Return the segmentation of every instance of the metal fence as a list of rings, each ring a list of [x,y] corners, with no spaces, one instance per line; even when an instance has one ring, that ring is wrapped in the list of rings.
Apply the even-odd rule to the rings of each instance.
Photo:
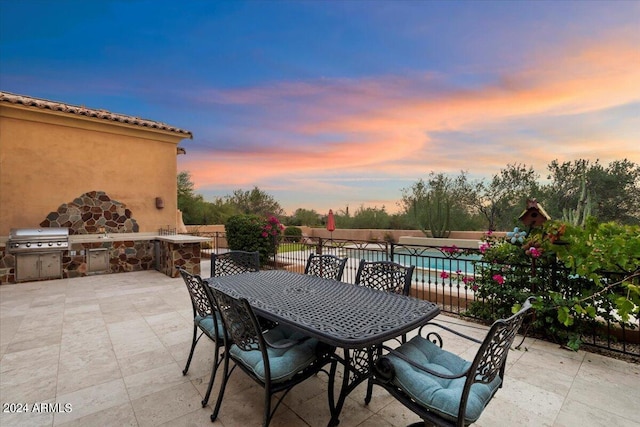
[[[469,316],[469,308],[473,301],[479,301],[473,289],[473,278],[478,274],[475,270],[483,263],[480,251],[475,248],[460,250],[445,247],[406,245],[383,241],[369,241],[310,237],[296,238],[285,237],[281,242],[278,251],[268,264],[268,268],[283,269],[303,273],[309,254],[330,254],[348,258],[342,281],[354,283],[359,263],[362,258],[368,261],[393,261],[405,265],[412,265],[416,266],[412,280],[412,295],[438,304],[443,312]],[[593,330],[583,335],[582,339],[584,344],[640,358],[640,348],[638,341],[639,320],[635,319],[633,328],[622,325],[610,317],[594,323]],[[225,233],[216,232],[199,234],[211,238],[211,243],[203,245],[203,253],[224,252],[228,250]],[[564,280],[568,280],[568,273],[560,269],[550,269],[546,271],[538,270],[537,274],[550,278],[545,286],[556,287]],[[483,303],[491,304],[490,300]]]

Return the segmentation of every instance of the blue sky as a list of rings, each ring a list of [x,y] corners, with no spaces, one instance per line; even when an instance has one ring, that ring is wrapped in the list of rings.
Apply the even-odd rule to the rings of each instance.
[[[395,212],[402,190],[433,171],[456,174],[465,169],[475,180],[490,176],[511,163],[532,165],[543,177],[551,160],[599,159],[602,163],[625,158],[640,164],[640,1],[447,1],[68,1],[0,0],[0,90],[151,119],[190,130],[195,138],[181,143],[188,155],[178,157],[178,169],[190,171],[198,192],[209,200],[256,186],[274,196],[289,214],[298,207],[323,211],[376,206]]]

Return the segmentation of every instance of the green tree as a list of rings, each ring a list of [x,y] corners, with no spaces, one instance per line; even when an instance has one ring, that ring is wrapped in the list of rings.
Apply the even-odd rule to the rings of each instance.
[[[299,226],[308,226],[312,227],[321,225],[321,215],[316,211],[312,209],[310,210],[308,209],[298,208],[288,220],[288,225]]]
[[[464,193],[466,203],[486,220],[487,230],[508,230],[517,224],[517,218],[524,208],[527,198],[537,198],[542,194],[538,182],[539,176],[532,168],[522,164],[509,164],[506,168],[493,176],[490,182],[481,181],[469,185]]]
[[[550,183],[544,187],[545,197],[545,207],[552,217],[560,218],[564,210],[574,209],[578,206],[582,191],[582,181],[586,179],[586,186],[590,196],[592,208],[591,214],[602,222],[614,221],[624,224],[640,224],[640,210],[636,207],[640,206],[640,166],[626,159],[611,162],[606,168],[597,161],[592,163],[588,160],[580,159],[572,162],[565,162],[561,163],[554,159],[548,166]]]
[[[399,204],[405,217],[404,223],[412,224],[412,228],[424,230],[430,230],[432,234],[436,229],[440,230],[463,229],[472,223],[470,210],[466,202],[468,196],[469,186],[465,171],[453,177],[440,173],[431,172],[426,180],[420,179],[409,188],[402,189],[402,199]]]
[[[386,212],[385,207],[379,208],[375,207],[371,208],[364,208],[362,205],[355,213],[352,220],[351,228],[360,229],[385,229],[389,228],[390,220],[389,214]]]
[[[194,184],[191,179],[191,174],[187,171],[181,171],[177,176],[177,197],[178,207],[182,212],[183,218],[183,222],[188,225],[193,224],[202,224],[201,220],[203,215],[204,207],[204,201],[201,195],[194,194]]]
[[[284,217],[284,212],[278,202],[270,195],[262,191],[257,186],[249,191],[244,191],[241,189],[235,190],[232,195],[226,196],[226,200],[237,208],[238,212],[245,214],[252,214],[260,216],[266,216],[273,215],[277,217]]]

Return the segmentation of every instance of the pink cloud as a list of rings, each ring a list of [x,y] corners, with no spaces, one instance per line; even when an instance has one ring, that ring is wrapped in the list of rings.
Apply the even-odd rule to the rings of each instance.
[[[519,70],[504,73],[493,83],[471,89],[449,89],[443,76],[426,75],[293,83],[281,83],[264,87],[209,93],[202,99],[234,104],[267,104],[265,127],[258,126],[246,135],[258,145],[258,141],[268,139],[268,150],[239,153],[225,149],[181,159],[181,169],[190,170],[197,184],[206,186],[220,184],[236,187],[258,185],[268,179],[312,175],[316,181],[338,171],[348,174],[369,176],[395,174],[416,179],[432,170],[458,172],[463,169],[481,173],[495,173],[508,163],[521,162],[534,165],[540,173],[552,159],[600,158],[640,160],[637,131],[586,122],[603,111],[640,101],[640,67],[631,65],[640,63],[640,41],[635,34],[593,42],[573,42],[569,45],[531,54],[531,61]],[[484,140],[470,145],[465,139],[447,139],[444,144],[437,142],[436,133],[454,133],[465,135],[484,135]],[[523,123],[537,132],[533,136],[518,132]],[[562,127],[551,120],[566,120]],[[588,123],[590,132],[580,130]]]

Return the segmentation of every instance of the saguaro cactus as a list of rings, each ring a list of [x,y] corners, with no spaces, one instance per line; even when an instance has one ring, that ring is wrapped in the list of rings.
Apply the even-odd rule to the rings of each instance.
[[[590,193],[587,189],[586,183],[586,179],[583,175],[581,182],[581,193],[576,208],[569,209],[565,208],[563,210],[563,221],[576,226],[585,227],[586,219],[591,215],[592,209],[592,203]]]
[[[450,217],[451,201],[444,191],[432,190],[424,199],[414,204],[420,228],[425,235],[431,235],[431,237],[439,238],[448,237],[450,233]]]

